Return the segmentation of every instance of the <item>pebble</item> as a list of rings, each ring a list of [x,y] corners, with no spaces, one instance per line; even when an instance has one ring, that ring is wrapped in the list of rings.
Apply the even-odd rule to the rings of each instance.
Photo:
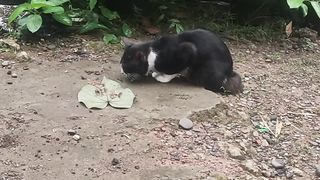
[[[23,70],[29,70],[29,67],[25,66],[24,65]]]
[[[119,164],[120,162],[118,159],[114,158],[113,159],[111,163],[114,167],[115,166]]]
[[[11,75],[12,73],[12,71],[10,69],[7,73],[7,75]]]
[[[276,121],[277,119],[277,115],[274,115],[274,114],[270,116],[270,120],[272,121]]]
[[[252,160],[247,160],[241,164],[242,168],[251,173],[254,175],[258,175],[260,174],[260,170],[256,163]]]
[[[51,44],[46,47],[51,50],[52,50],[56,48],[56,46]]]
[[[80,135],[76,134],[75,135],[74,134],[72,138],[77,141],[79,141],[81,139]]]
[[[262,139],[261,141],[261,145],[264,147],[270,146],[269,145],[269,144],[267,140],[266,139]]]
[[[315,166],[316,172],[315,170],[315,174],[319,177],[320,177],[320,164],[319,164]]]
[[[29,60],[30,58],[26,52],[24,51],[20,51],[22,52],[17,53],[17,58],[20,58],[25,60]]]
[[[283,160],[279,159],[273,159],[271,162],[272,166],[276,169],[280,169],[284,168],[285,164],[284,164]]]
[[[243,160],[244,158],[242,151],[240,150],[241,149],[235,146],[229,146],[228,150],[226,151],[229,153],[230,157],[234,158],[235,159]]]
[[[186,118],[182,118],[181,120],[180,118],[179,125],[180,127],[186,130],[188,130],[192,129],[193,125],[193,123],[190,119]]]
[[[72,135],[72,136],[76,134],[76,130],[72,129],[70,129],[67,131],[68,135]]]
[[[1,65],[4,67],[11,65],[10,64],[10,62],[8,61],[3,61]]]
[[[297,168],[293,168],[292,170],[293,174],[297,175],[295,176],[303,177],[304,176],[304,172],[301,170]]]
[[[7,81],[7,84],[11,84],[10,85],[14,83],[11,81]]]
[[[16,73],[12,73],[11,76],[13,78],[17,78],[18,77]]]

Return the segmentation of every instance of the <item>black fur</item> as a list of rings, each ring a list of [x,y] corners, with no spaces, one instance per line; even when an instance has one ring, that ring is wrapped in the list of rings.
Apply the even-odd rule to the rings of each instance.
[[[157,72],[168,74],[176,74],[188,69],[188,74],[187,78],[194,83],[203,86],[207,89],[216,92],[224,92],[226,91],[232,94],[242,93],[243,89],[241,78],[237,73],[233,71],[233,63],[231,55],[225,43],[213,33],[206,30],[198,29],[196,30],[188,31],[178,34],[178,35],[164,36],[154,41],[140,44],[133,44],[126,46],[123,56],[121,60],[122,67],[125,73],[137,73],[141,75],[146,75],[148,72],[148,63],[147,59],[151,49],[157,54],[154,67]]]

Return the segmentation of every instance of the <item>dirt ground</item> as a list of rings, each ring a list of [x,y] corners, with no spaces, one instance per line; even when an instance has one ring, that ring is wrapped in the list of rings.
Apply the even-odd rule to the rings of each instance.
[[[35,43],[20,42],[21,49],[26,52],[28,57],[16,58],[15,52],[0,53],[0,63],[7,61],[0,69],[1,84],[0,91],[0,178],[4,180],[23,179],[111,179],[154,180],[220,179],[318,179],[320,172],[320,90],[319,86],[320,78],[319,40],[312,42],[306,42],[301,39],[293,39],[267,43],[228,41],[235,63],[235,70],[242,75],[246,91],[238,96],[227,96],[213,93],[179,80],[164,85],[151,79],[130,83],[120,74],[119,65],[121,54],[121,48],[114,46],[107,46],[98,40],[83,36],[73,36],[68,38],[45,40]],[[136,101],[131,109],[121,110],[108,107],[102,110],[89,110],[77,102],[77,94],[81,87],[90,82],[100,79],[104,76],[119,81],[122,85],[130,88],[136,95]],[[178,127],[178,120],[188,116],[194,123],[193,130],[184,130]],[[73,130],[82,138],[76,141],[68,130]]]

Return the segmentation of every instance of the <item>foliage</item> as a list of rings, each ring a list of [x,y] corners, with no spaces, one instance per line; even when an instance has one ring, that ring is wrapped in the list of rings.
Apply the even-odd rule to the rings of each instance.
[[[31,2],[22,4],[17,7],[8,18],[8,22],[11,23],[15,20],[21,15],[25,13],[27,14],[20,19],[19,19],[18,23],[21,27],[26,26],[27,26],[28,30],[33,33],[39,30],[42,24],[42,18],[40,14],[51,14],[54,19],[63,24],[70,26],[72,25],[72,21],[71,20],[66,14],[63,7],[62,6],[63,4],[69,1],[70,0],[31,0]]]
[[[320,2],[318,1],[301,0],[287,0],[287,4],[289,5],[289,8],[294,9],[300,10],[300,13],[301,11],[303,17],[305,17],[309,14],[308,13],[309,8],[313,8],[313,9],[316,13],[319,19],[320,19]],[[307,3],[310,3],[310,5],[308,8]]]

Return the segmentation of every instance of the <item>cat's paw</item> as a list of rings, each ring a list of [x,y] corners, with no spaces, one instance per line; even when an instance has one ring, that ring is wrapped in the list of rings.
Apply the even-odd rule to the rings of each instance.
[[[157,81],[164,83],[165,83],[169,82],[177,76],[177,74],[170,75],[164,74],[158,74],[158,75],[154,77]]]

